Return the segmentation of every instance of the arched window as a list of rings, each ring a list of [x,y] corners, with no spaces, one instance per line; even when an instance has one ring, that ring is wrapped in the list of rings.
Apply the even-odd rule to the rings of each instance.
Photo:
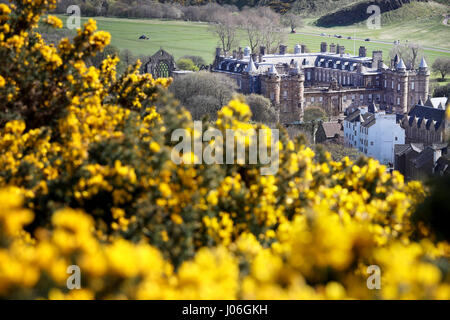
[[[158,65],[157,64],[155,72],[158,78],[164,78],[169,77],[169,67],[167,63],[163,61],[159,62]]]

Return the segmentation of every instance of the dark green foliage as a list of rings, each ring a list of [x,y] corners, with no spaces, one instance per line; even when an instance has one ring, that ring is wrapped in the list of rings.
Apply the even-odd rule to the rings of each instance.
[[[428,183],[430,190],[429,196],[419,205],[414,213],[411,217],[412,225],[416,226],[423,225],[435,236],[435,241],[450,241],[450,200],[449,196],[450,186],[450,175],[445,175],[445,176],[432,179]],[[427,234],[423,234],[419,228],[416,230],[417,236],[427,236]]]

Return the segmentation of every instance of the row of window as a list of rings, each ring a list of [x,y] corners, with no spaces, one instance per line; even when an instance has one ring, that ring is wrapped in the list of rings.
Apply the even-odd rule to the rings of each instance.
[[[415,90],[415,82],[411,82],[410,87],[411,90]],[[397,83],[397,91],[400,91],[401,89],[401,84],[399,83]],[[391,80],[391,89],[394,89],[394,82],[395,84],[394,80]],[[387,88],[387,81],[385,78],[384,83],[384,88]]]

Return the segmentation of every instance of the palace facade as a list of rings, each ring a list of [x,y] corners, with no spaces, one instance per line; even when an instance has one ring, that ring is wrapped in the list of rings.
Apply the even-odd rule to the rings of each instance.
[[[328,49],[327,43],[323,42],[319,53],[307,53],[305,45],[295,45],[293,53],[288,53],[286,45],[281,45],[277,54],[265,54],[265,48],[261,46],[259,54],[251,52],[249,48],[234,50],[231,55],[223,54],[220,49],[216,49],[216,57],[210,71],[224,73],[235,79],[241,92],[245,94],[258,93],[270,99],[277,110],[279,115],[279,121],[286,124],[297,123],[302,120],[305,108],[312,106],[321,107],[331,115],[338,117],[343,115],[347,108],[367,106],[372,103],[376,103],[380,109],[399,114],[405,114],[409,112],[409,108],[428,96],[430,71],[424,58],[417,70],[412,70],[397,56],[389,62],[389,67],[384,63],[381,51],[373,51],[371,57],[367,56],[365,47],[361,46],[357,56],[346,53],[343,46],[331,44]]]

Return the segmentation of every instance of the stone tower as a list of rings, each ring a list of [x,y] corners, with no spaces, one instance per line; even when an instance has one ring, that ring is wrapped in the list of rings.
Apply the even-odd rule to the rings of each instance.
[[[418,101],[420,98],[424,100],[428,98],[429,92],[429,82],[430,72],[427,64],[424,58],[423,57],[419,66],[419,70],[417,74],[417,86],[418,84],[417,91],[417,95],[415,101]]]
[[[400,114],[407,113],[408,111],[408,107],[409,103],[408,98],[408,92],[409,88],[408,75],[405,64],[404,65],[403,59],[400,59],[400,60],[396,67],[398,76],[398,82],[400,85],[400,90],[398,94],[397,98],[400,98],[400,105],[396,105],[397,112],[396,113]]]
[[[280,104],[279,120],[283,123],[289,123],[299,121],[303,119],[304,95],[304,84],[305,78],[303,73],[297,61],[289,68],[289,77],[283,78],[281,81]],[[283,94],[287,90],[287,95]]]
[[[270,99],[276,110],[279,112],[280,100],[280,96],[281,78],[273,64],[266,75],[262,77],[261,85],[262,93],[266,98]]]

